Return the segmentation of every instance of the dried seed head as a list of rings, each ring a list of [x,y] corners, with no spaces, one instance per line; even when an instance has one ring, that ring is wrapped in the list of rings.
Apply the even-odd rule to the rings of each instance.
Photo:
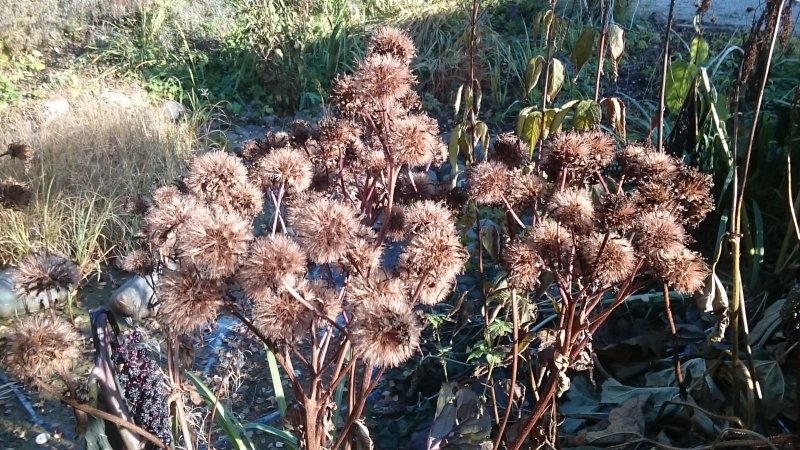
[[[123,209],[126,213],[134,215],[145,215],[151,207],[150,203],[141,195],[135,195],[137,196],[132,196],[126,199],[123,205]]]
[[[252,298],[253,302],[252,314],[254,323],[266,337],[282,343],[294,343],[307,336],[313,323],[315,316],[313,311],[309,309],[301,302],[284,289],[278,292],[267,290],[260,291],[257,296]]]
[[[607,166],[613,161],[615,154],[615,143],[614,139],[609,133],[597,130],[586,132],[585,137],[591,148],[590,158],[591,162],[590,166],[591,170],[598,170]]]
[[[359,138],[359,133],[355,125],[349,121],[328,116],[321,119],[318,125],[319,133],[318,145],[311,147],[315,155],[315,161],[324,166],[330,168],[335,167],[338,163],[341,157],[343,157]]]
[[[410,115],[393,121],[389,136],[389,143],[392,157],[397,164],[415,167],[427,165],[432,159],[435,151],[438,147],[439,135],[438,125],[434,120],[424,115]]]
[[[405,229],[404,235],[411,235],[433,230],[451,230],[455,232],[452,213],[445,205],[439,202],[425,200],[421,201],[415,202],[408,206],[403,208],[403,225]]]
[[[407,285],[400,278],[392,277],[386,272],[379,269],[367,275],[357,275],[352,278],[346,292],[349,303],[353,305],[359,305],[363,303],[370,303],[375,301],[379,298],[383,298],[387,301],[408,302]]]
[[[347,271],[352,274],[358,273],[366,276],[380,266],[381,259],[383,251],[382,246],[375,246],[375,239],[367,239],[359,237],[348,243],[348,247],[344,258],[341,263]]]
[[[565,228],[554,221],[550,220],[546,220],[533,227],[527,239],[529,244],[541,257],[545,268],[553,270],[558,270],[565,268],[573,249],[572,234]]]
[[[574,174],[583,173],[589,165],[592,154],[592,147],[585,134],[574,132],[563,132],[555,135],[544,143],[541,152],[541,161],[542,167],[549,176],[556,177],[562,169]]]
[[[351,336],[354,350],[359,355],[369,364],[380,367],[396,367],[408,360],[415,352],[418,346],[421,332],[421,327],[408,303],[391,299],[377,298],[373,301],[362,303],[354,313]]]
[[[14,289],[18,297],[23,298],[29,296],[51,291],[69,291],[76,287],[80,281],[80,275],[77,265],[70,260],[58,255],[45,252],[41,253],[27,253],[19,263],[16,271],[13,275]]]
[[[589,192],[583,189],[568,188],[563,191],[554,193],[547,205],[547,210],[551,217],[570,230],[574,233],[581,234],[585,234],[589,232],[593,229],[595,217],[594,208]]]
[[[426,172],[413,172],[410,177],[404,174],[398,178],[397,185],[395,192],[396,198],[396,202],[402,204],[407,204],[417,200],[432,200],[436,194],[436,186],[431,182],[430,178]]]
[[[509,172],[504,164],[494,161],[489,161],[477,164],[470,168],[468,178],[468,186],[470,198],[480,204],[499,204],[503,202],[504,192],[509,183]]]
[[[154,199],[155,205],[144,218],[144,222],[142,226],[142,233],[148,241],[160,249],[162,253],[170,254],[177,240],[177,236],[181,234],[186,221],[195,214],[210,214],[207,208],[199,203],[194,196],[185,195],[177,193],[177,189],[170,188],[168,189],[163,188],[154,193]]]
[[[401,277],[412,290],[418,285],[444,279],[454,279],[456,275],[462,272],[464,264],[469,255],[462,245],[457,234],[450,230],[444,229],[432,229],[412,234],[399,258],[397,269]]]
[[[392,27],[384,27],[382,26],[375,29],[367,43],[366,54],[367,57],[374,55],[388,55],[393,56],[399,60],[404,61],[408,64],[416,55],[416,50],[413,42],[406,31]]]
[[[713,183],[711,176],[703,173],[692,167],[686,166],[682,166],[675,181],[675,188],[678,199],[681,205],[681,214],[686,225],[690,227],[694,227],[700,223],[710,211],[714,210],[714,201],[711,194],[711,190]]]
[[[615,232],[619,235],[626,233],[631,229],[635,220],[638,216],[638,210],[635,203],[628,195],[622,193],[620,194],[608,194],[601,197],[599,205],[597,209],[597,218],[602,231],[607,232]]]
[[[582,245],[578,248],[581,266],[587,275],[598,282],[603,287],[611,286],[624,280],[632,274],[637,262],[635,252],[630,242],[624,238],[607,237],[602,234],[596,233],[584,241]]]
[[[225,206],[229,204],[232,190],[238,188],[247,182],[247,170],[243,163],[234,155],[221,151],[213,151],[196,158],[190,162],[185,182],[187,188],[199,198],[207,202]]]
[[[173,203],[174,199],[182,195],[183,195],[176,185],[168,185],[157,188],[153,191],[152,195],[153,199],[153,203],[157,206]]]
[[[529,158],[529,146],[513,133],[508,132],[498,135],[494,142],[493,150],[489,155],[490,160],[501,162],[509,168],[515,168],[524,164]]]
[[[314,136],[315,130],[309,122],[298,118],[290,123],[288,129],[288,134],[292,143],[298,145],[302,145]]]
[[[404,96],[414,82],[414,78],[407,64],[403,61],[391,55],[377,55],[372,55],[357,63],[353,81],[356,90],[374,101],[377,106],[387,105]]]
[[[288,194],[297,194],[305,191],[310,186],[313,174],[313,169],[310,159],[300,150],[287,147],[273,151],[258,161],[256,168],[256,177],[262,189],[279,189],[282,185]]]
[[[263,209],[264,197],[262,190],[254,184],[248,181],[246,183],[231,190],[229,202],[225,207],[227,211],[238,215],[248,221],[254,220]]]
[[[232,275],[239,265],[240,258],[246,254],[250,242],[253,238],[251,231],[250,223],[239,216],[219,209],[205,210],[201,209],[192,214],[185,222],[176,245],[176,251],[178,255],[184,262],[188,261],[193,265],[199,277],[207,279],[221,279]]]
[[[503,261],[505,269],[507,273],[507,280],[510,287],[518,289],[522,291],[532,291],[539,283],[539,277],[541,273],[542,261],[539,255],[531,246],[529,240],[513,240],[506,248],[503,255]]]
[[[154,271],[157,264],[157,260],[151,252],[138,249],[128,253],[121,258],[119,262],[119,267],[126,272],[137,274],[143,276],[151,275]]]
[[[218,279],[202,279],[187,271],[165,271],[156,284],[156,290],[159,303],[158,316],[165,325],[180,334],[187,334],[216,320],[218,309],[223,305],[223,297],[225,293],[225,283]]]
[[[10,209],[21,210],[29,205],[33,198],[33,194],[27,186],[10,178],[0,184],[0,206]]]
[[[709,271],[708,267],[699,254],[683,248],[678,251],[659,252],[650,259],[650,263],[658,277],[671,288],[682,294],[689,295],[701,290],[705,285],[705,281]]]
[[[15,142],[8,145],[7,154],[12,158],[20,160],[23,164],[26,171],[29,171],[32,165],[35,153],[34,149],[30,145],[20,142]]]
[[[55,374],[60,375],[67,375],[74,362],[81,356],[81,337],[70,324],[60,318],[54,318],[43,315],[38,315],[17,319],[12,326],[12,332],[8,339],[5,355],[5,362],[10,373],[16,377],[27,381],[44,380]]]
[[[664,180],[656,180],[649,178],[640,181],[634,190],[630,192],[630,197],[640,211],[652,211],[658,209],[668,211],[676,211],[679,207],[679,203],[675,196],[671,184]]]
[[[626,178],[632,181],[638,180],[653,181],[670,181],[676,175],[679,163],[671,156],[651,148],[634,145],[630,145],[617,155],[617,160]]]
[[[685,246],[686,240],[686,235],[684,229],[679,223],[675,216],[668,212],[661,210],[642,213],[634,224],[635,238],[634,242],[636,249],[644,255],[650,255],[657,252],[661,252],[673,254],[679,252]]]
[[[456,280],[455,275],[452,278],[429,280],[420,285],[417,297],[417,303],[424,305],[431,306],[446,300],[449,295],[453,292]]]
[[[298,241],[308,256],[310,260],[318,264],[335,263],[346,254],[348,244],[355,236],[359,226],[359,220],[360,214],[351,205],[324,198],[319,198],[289,209],[288,214],[291,223],[297,235]]]
[[[506,189],[506,197],[510,205],[513,207],[525,208],[532,205],[536,200],[540,198],[546,193],[548,186],[546,180],[540,176],[532,173],[524,173],[523,169],[513,169],[509,171],[509,183]]]
[[[330,95],[331,101],[341,115],[343,117],[351,119],[356,117],[364,111],[364,103],[357,90],[354,84],[354,80],[353,75],[339,74],[332,80],[331,84]]]
[[[304,278],[307,262],[306,256],[298,244],[287,235],[277,234],[266,237],[257,237],[250,247],[247,257],[243,259],[241,266],[236,274],[236,279],[245,295],[252,298],[265,290],[279,290],[284,289],[284,284],[294,285],[300,280]]]
[[[405,237],[406,230],[405,219],[405,207],[394,205],[391,211],[388,215],[384,212],[381,221],[388,221],[385,233],[386,238],[393,242],[397,242],[402,241]]]

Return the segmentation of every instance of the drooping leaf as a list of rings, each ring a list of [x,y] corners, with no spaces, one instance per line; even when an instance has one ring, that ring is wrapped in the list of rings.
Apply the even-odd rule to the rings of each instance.
[[[600,124],[601,118],[601,109],[600,105],[592,100],[581,100],[575,107],[575,112],[573,118],[572,125],[574,129],[584,131],[589,130]]]
[[[572,48],[571,59],[576,71],[575,78],[576,80],[582,68],[592,55],[593,51],[594,43],[597,33],[597,29],[588,26],[577,40]]]
[[[579,101],[577,100],[572,100],[562,105],[561,108],[555,109],[553,114],[552,119],[549,123],[549,133],[556,133],[561,131],[564,121],[567,115]]]
[[[626,105],[620,98],[613,97],[609,98],[604,98],[599,103],[605,107],[606,115],[608,118],[608,126],[615,131],[623,142],[627,142],[626,131]]]
[[[544,58],[540,55],[530,59],[527,66],[524,78],[525,95],[528,95],[533,88],[537,85],[544,65]]]
[[[564,64],[559,60],[554,58],[548,68],[549,76],[549,83],[547,91],[547,101],[550,102],[555,98],[560,91],[564,83],[566,74]]]
[[[613,74],[613,79],[616,81],[618,74],[618,65],[624,53],[625,46],[624,39],[624,31],[618,24],[611,24],[608,28],[608,35],[607,35],[609,46],[609,50],[612,62]]]

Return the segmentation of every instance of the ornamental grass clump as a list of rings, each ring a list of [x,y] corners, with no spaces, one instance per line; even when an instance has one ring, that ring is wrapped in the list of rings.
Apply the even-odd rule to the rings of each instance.
[[[674,338],[675,330],[669,307],[669,291],[690,295],[703,289],[710,270],[700,254],[689,249],[689,233],[713,208],[710,177],[672,157],[645,146],[629,145],[618,149],[612,137],[600,131],[558,133],[542,144],[537,165],[519,154],[524,145],[511,134],[498,138],[486,161],[471,166],[468,176],[468,192],[475,203],[504,209],[508,215],[509,241],[502,256],[513,309],[517,311],[519,299],[537,292],[557,292],[555,329],[538,331],[536,342],[541,353],[530,377],[537,400],[532,411],[517,424],[515,435],[510,438],[503,435],[511,416],[511,407],[503,412],[494,448],[504,442],[509,448],[520,449],[535,426],[542,430],[555,429],[547,420],[556,420],[554,399],[570,388],[567,372],[590,369],[592,336],[615,309],[633,293],[646,287],[659,286],[664,296],[666,317]],[[520,324],[516,311],[513,315],[515,336],[524,336],[533,323]],[[514,344],[512,384],[516,381],[518,345]],[[680,380],[679,360],[675,357],[676,369]]]
[[[290,416],[304,449],[338,448],[351,441],[355,424],[360,421],[367,397],[385,370],[402,365],[417,353],[424,325],[419,309],[444,301],[453,290],[467,257],[451,212],[442,201],[446,190],[427,176],[428,168],[443,161],[446,150],[436,123],[420,109],[409,64],[417,52],[404,31],[380,27],[367,44],[367,57],[356,63],[354,73],[341,75],[334,84],[331,109],[316,125],[295,121],[286,132],[268,132],[262,140],[247,142],[239,155],[222,151],[210,152],[190,161],[186,175],[173,186],[157,188],[142,223],[142,248],[124,258],[122,265],[140,273],[154,262],[160,274],[155,285],[157,301],[155,317],[167,331],[172,385],[181,385],[177,345],[180,337],[207,329],[220,314],[234,314],[272,351],[291,383],[297,408]],[[338,387],[345,386],[347,404],[335,405],[332,396]],[[331,422],[337,407],[343,422]],[[390,249],[397,255],[388,259],[384,253]]]

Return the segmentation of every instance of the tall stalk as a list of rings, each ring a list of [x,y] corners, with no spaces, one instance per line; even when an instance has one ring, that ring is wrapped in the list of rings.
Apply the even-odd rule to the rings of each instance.
[[[733,190],[732,203],[733,219],[730,226],[730,240],[732,245],[733,287],[731,318],[732,344],[732,368],[740,367],[740,319],[746,336],[748,332],[747,328],[746,309],[743,301],[743,295],[741,271],[741,223],[744,198],[752,152],[766,86],[768,80],[775,47],[780,29],[781,12],[785,5],[785,0],[774,0],[770,3],[779,2],[778,12],[775,16],[775,24],[772,28],[772,34],[756,101],[753,119],[744,156],[744,165],[740,173],[735,152],[733,160]],[[738,110],[739,92],[742,81],[746,75],[742,66],[737,83],[735,99]],[[734,405],[738,405],[739,390],[738,385],[738,378],[734,376]],[[734,140],[738,137],[738,117],[734,124]],[[760,388],[756,382],[757,394],[760,398]],[[755,377],[755,373],[751,373],[751,377]],[[752,364],[749,369],[753,372]],[[767,29],[771,28],[767,23]],[[754,33],[759,31],[754,29]]]
[[[661,81],[659,102],[658,121],[658,136],[657,147],[658,151],[663,152],[664,117],[665,113],[665,98],[667,74],[670,60],[669,47],[673,22],[673,17],[675,4],[675,0],[671,0],[668,16],[667,27],[665,33],[663,48],[663,53]]]

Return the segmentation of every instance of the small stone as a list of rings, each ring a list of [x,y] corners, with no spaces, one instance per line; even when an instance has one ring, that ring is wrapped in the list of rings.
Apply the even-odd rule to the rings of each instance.
[[[41,445],[42,445],[48,442],[51,436],[47,433],[42,433],[38,435],[37,435],[35,439],[36,444]]]
[[[109,301],[110,306],[113,311],[125,317],[131,317],[135,319],[142,319],[152,316],[153,311],[150,307],[156,295],[153,286],[155,286],[156,279],[153,275],[145,277],[137,275],[128,280],[111,294]]]
[[[41,115],[44,122],[48,122],[59,117],[67,114],[70,110],[70,105],[68,101],[64,99],[55,99],[45,102],[42,106]]]
[[[174,121],[172,122],[179,120],[183,115],[187,113],[187,108],[179,102],[172,100],[166,100],[161,103],[160,110],[161,117],[167,120]]]
[[[107,104],[116,106],[122,108],[127,109],[132,107],[132,102],[129,96],[125,94],[117,92],[109,91],[107,92],[103,92],[101,95],[102,100]]]

